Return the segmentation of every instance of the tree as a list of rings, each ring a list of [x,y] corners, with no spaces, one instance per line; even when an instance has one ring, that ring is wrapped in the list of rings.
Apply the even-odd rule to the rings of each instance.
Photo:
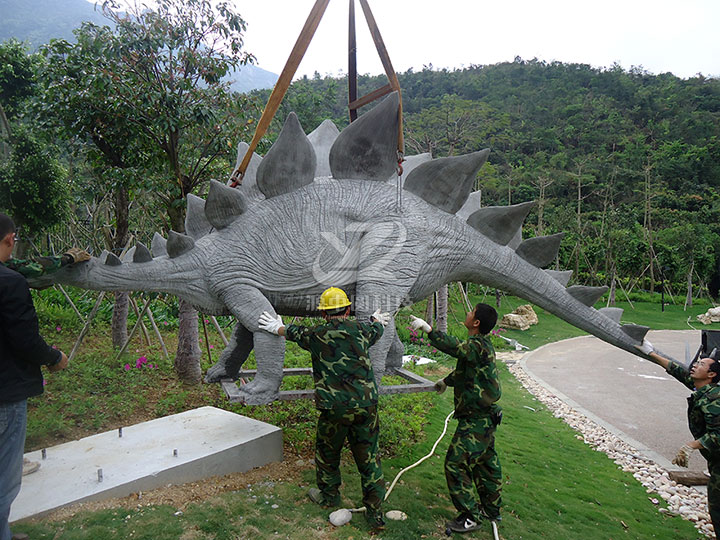
[[[20,232],[21,238],[31,239],[65,218],[67,210],[67,194],[64,171],[50,149],[36,140],[25,128],[16,130],[9,160],[0,169],[0,204],[13,218]],[[22,248],[16,255],[20,257],[24,256]],[[20,249],[27,245],[21,242]]]
[[[229,174],[227,161],[232,157],[236,141],[249,126],[242,121],[244,100],[231,95],[228,82],[222,82],[230,68],[252,60],[251,55],[241,52],[246,22],[223,1],[215,7],[207,0],[158,0],[153,9],[133,6],[124,13],[116,0],[107,0],[102,3],[103,14],[114,24],[113,30],[86,23],[78,35],[84,46],[78,57],[91,56],[93,60],[85,66],[74,62],[71,68],[90,80],[92,88],[79,97],[88,99],[92,113],[85,116],[81,131],[91,139],[108,164],[120,169],[130,166],[142,167],[143,187],[157,196],[166,210],[170,229],[184,233],[185,197],[202,183]],[[200,382],[200,351],[198,345],[197,313],[181,300],[180,305],[181,322],[175,366],[182,381]],[[66,54],[68,45],[60,42],[52,53]],[[66,110],[72,111],[74,107],[70,102]]]

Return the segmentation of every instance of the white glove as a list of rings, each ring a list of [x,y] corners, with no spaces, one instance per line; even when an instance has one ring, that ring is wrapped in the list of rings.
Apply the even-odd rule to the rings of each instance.
[[[432,329],[428,323],[422,319],[411,315],[411,321],[410,326],[414,331],[421,330],[425,332],[429,333]]]
[[[383,326],[387,326],[391,318],[390,313],[386,312],[382,312],[378,308],[371,316],[375,321],[380,322]]]
[[[441,394],[446,390],[447,386],[447,385],[444,380],[445,379],[440,379],[435,383],[434,387],[435,391],[439,394]]]
[[[260,316],[258,320],[258,324],[260,329],[264,330],[270,333],[278,335],[279,329],[284,326],[280,314],[275,318],[266,311],[264,311]]]
[[[646,354],[649,354],[654,351],[654,349],[651,342],[650,342],[646,339],[644,339],[641,345],[636,347],[638,350]]]

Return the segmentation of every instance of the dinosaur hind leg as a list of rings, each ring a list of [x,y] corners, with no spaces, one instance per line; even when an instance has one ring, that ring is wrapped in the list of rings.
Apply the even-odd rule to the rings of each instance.
[[[268,311],[271,315],[276,316],[275,310],[266,297],[256,288],[246,285],[233,285],[223,291],[221,296],[224,302],[238,319],[239,323],[252,335],[253,346],[257,365],[257,374],[249,383],[240,387],[241,397],[246,404],[267,404],[278,398],[279,389],[283,376],[283,366],[285,350],[285,338],[258,329],[258,318],[263,311]]]
[[[402,363],[405,347],[397,333],[396,327],[395,327],[394,337],[391,343],[387,354],[386,363],[386,369],[391,368],[402,367]],[[388,326],[392,323],[394,327],[394,319]]]
[[[253,347],[253,334],[238,322],[235,327],[231,338],[227,346],[216,363],[208,369],[205,378],[205,383],[215,383],[226,377],[235,379],[240,369],[246,360]]]

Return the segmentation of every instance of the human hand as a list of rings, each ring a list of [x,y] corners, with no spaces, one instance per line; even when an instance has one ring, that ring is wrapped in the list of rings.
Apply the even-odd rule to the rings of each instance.
[[[69,264],[73,264],[90,260],[92,256],[88,252],[78,248],[72,247],[66,251],[63,255],[70,257],[72,262]]]
[[[390,313],[386,312],[382,312],[378,308],[371,316],[371,318],[378,322],[380,322],[383,326],[387,326],[391,318]]]
[[[411,321],[410,326],[414,331],[421,330],[425,332],[429,333],[432,329],[428,323],[422,319],[411,315]]]
[[[69,360],[66,354],[61,351],[61,360],[56,364],[47,368],[51,372],[58,372],[67,368],[69,364]]]
[[[275,318],[266,311],[264,311],[260,316],[258,320],[258,324],[259,328],[273,334],[279,335],[279,329],[284,326],[280,314]]]
[[[686,468],[688,467],[689,459],[690,455],[694,449],[687,444],[682,446],[675,457],[672,461],[672,463],[681,467]]]
[[[434,384],[434,389],[438,394],[442,394],[446,389],[447,388],[447,384],[445,383],[444,379],[440,379]]]

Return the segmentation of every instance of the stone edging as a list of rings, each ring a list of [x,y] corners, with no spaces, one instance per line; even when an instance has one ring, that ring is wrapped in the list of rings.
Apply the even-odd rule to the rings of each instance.
[[[693,522],[698,532],[710,538],[714,537],[712,525],[707,510],[707,499],[706,494],[696,489],[682,485],[670,480],[667,470],[677,468],[660,455],[628,437],[580,406],[533,375],[531,371],[527,368],[524,355],[520,357],[515,353],[498,353],[498,359],[505,361],[510,371],[526,390],[548,407],[555,417],[563,420],[572,428],[580,433],[577,437],[596,450],[606,453],[624,472],[630,472],[646,489],[649,494],[655,493],[667,503],[667,508],[660,507],[660,500],[649,495],[649,500],[658,507],[658,511],[665,514],[676,515]]]

